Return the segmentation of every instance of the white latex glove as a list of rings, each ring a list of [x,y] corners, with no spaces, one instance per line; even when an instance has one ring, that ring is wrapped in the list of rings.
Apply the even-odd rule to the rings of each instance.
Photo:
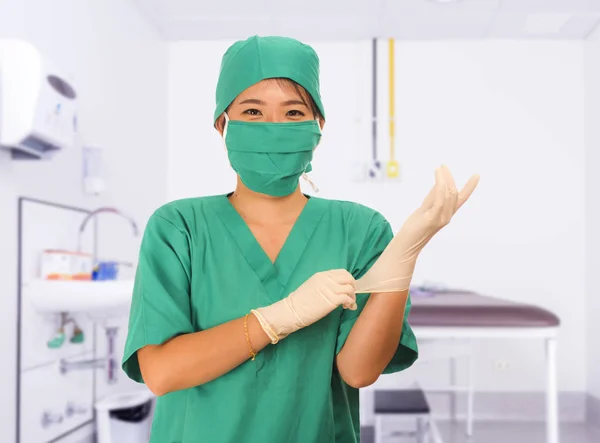
[[[341,305],[350,309],[356,309],[355,298],[355,279],[347,270],[332,270],[315,274],[287,297],[271,305],[251,311],[259,321],[263,329],[274,343],[296,331],[312,324],[324,317]]]
[[[479,175],[472,176],[462,190],[458,192],[453,178],[449,170],[445,165],[435,170],[436,183],[420,207],[407,219],[402,227],[381,255],[377,261],[363,277],[357,281],[356,288],[357,293],[391,292],[403,291],[409,288],[416,262],[419,254],[432,237],[450,222],[453,216],[468,199],[475,189],[479,181]]]

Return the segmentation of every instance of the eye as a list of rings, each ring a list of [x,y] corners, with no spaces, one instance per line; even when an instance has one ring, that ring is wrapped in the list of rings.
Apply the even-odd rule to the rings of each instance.
[[[304,117],[305,115],[302,111],[296,110],[289,110],[286,115],[289,117]]]
[[[249,109],[245,111],[244,110],[244,114],[246,114],[252,116],[260,116],[261,114],[259,110],[255,109]]]

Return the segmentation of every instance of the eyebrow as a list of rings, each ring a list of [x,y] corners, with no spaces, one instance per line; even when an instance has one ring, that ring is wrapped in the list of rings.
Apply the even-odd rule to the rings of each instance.
[[[295,99],[293,100],[289,100],[282,103],[280,104],[283,106],[296,105],[300,105],[307,106],[307,104],[302,100]]]
[[[307,105],[303,100],[293,99],[294,100],[289,100],[281,103],[282,106],[299,105],[307,106]],[[265,105],[267,104],[263,101],[258,99],[254,99],[252,97],[251,99],[247,99],[239,103],[240,105],[247,104]]]
[[[263,101],[258,99],[247,99],[243,101],[238,104],[252,104],[263,105],[267,104]]]

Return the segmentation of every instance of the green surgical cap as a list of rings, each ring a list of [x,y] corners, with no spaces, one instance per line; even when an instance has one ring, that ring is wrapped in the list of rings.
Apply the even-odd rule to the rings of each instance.
[[[216,92],[216,108],[214,114],[214,123],[237,96],[249,87],[265,79],[274,78],[287,78],[294,81],[306,89],[313,99],[324,119],[325,114],[320,95],[319,74],[319,59],[313,48],[296,40],[291,38],[272,36],[263,37],[253,36],[245,40],[238,41],[228,48],[222,59],[219,77]]]

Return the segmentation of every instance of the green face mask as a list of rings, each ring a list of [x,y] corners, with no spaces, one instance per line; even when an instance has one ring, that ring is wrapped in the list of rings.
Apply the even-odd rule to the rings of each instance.
[[[300,177],[311,170],[310,163],[313,157],[313,152],[321,139],[321,131],[318,121],[314,120],[299,122],[276,123],[231,121],[225,113],[226,122],[223,135],[231,166],[236,171],[244,185],[255,192],[276,197],[288,196],[297,189]]]

